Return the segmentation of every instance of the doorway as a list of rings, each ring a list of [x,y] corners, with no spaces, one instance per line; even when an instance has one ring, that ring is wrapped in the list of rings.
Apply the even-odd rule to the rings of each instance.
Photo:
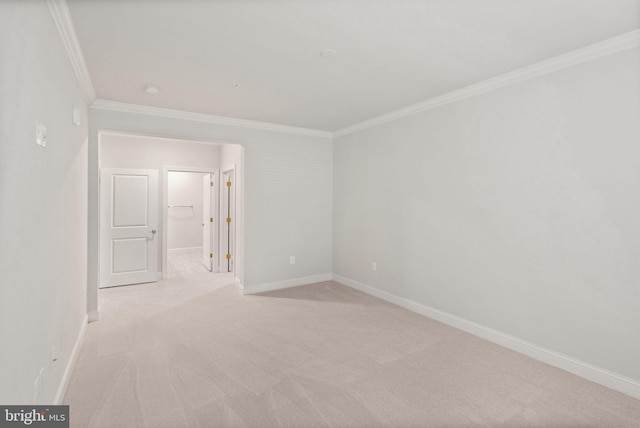
[[[202,169],[183,167],[164,167],[164,174],[164,234],[165,238],[163,248],[163,278],[169,278],[204,273],[219,272],[219,261],[217,250],[219,240],[218,215],[219,208],[218,171],[213,169]]]
[[[216,209],[215,172],[168,171],[167,176],[167,274],[168,278],[198,273],[216,272],[217,267],[214,261],[213,247],[217,237],[213,225]]]
[[[167,279],[168,221],[169,217],[168,184],[168,171],[198,173],[203,180],[199,187],[204,205],[206,174],[213,174],[213,186],[209,183],[211,201],[209,218],[210,248],[206,247],[207,223],[200,220],[199,228],[202,244],[171,245],[175,248],[201,248],[199,264],[204,267],[205,272],[158,282],[159,289],[200,284],[207,286],[229,281],[241,287],[243,282],[244,226],[242,213],[244,149],[241,145],[231,142],[190,140],[109,130],[101,130],[96,133],[97,180],[89,185],[91,190],[90,206],[96,217],[90,217],[90,229],[96,236],[90,235],[88,304],[91,320],[98,320],[98,288],[120,285],[128,285]],[[221,224],[228,216],[221,213],[221,170],[227,172],[234,169],[232,197],[238,208],[231,206],[231,230],[224,229],[230,239],[226,241],[223,254],[220,236]],[[196,217],[197,202],[177,201],[171,205],[194,205],[192,214],[181,211],[192,207],[174,209],[171,217]],[[221,259],[227,263],[226,253],[232,257],[222,270]],[[201,215],[203,220],[207,217],[203,206]],[[108,274],[112,276],[108,280],[102,277]]]

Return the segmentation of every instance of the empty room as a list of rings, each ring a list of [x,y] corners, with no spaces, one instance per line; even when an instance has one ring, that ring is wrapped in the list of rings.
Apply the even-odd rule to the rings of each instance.
[[[0,426],[152,427],[639,427],[640,415],[640,0],[1,0],[0,11]]]

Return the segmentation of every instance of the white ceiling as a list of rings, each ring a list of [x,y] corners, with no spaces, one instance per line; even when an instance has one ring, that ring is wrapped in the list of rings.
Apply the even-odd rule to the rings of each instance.
[[[570,51],[640,28],[640,0],[234,0],[68,0],[70,12],[98,99],[108,100],[329,131],[334,131],[371,118]],[[145,94],[144,87],[151,83],[162,88],[158,95]],[[327,47],[338,51],[334,58],[323,58],[319,53]]]

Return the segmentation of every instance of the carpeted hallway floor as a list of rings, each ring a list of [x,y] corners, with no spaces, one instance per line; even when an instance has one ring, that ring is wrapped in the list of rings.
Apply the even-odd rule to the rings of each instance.
[[[252,296],[241,296],[236,286],[210,282],[210,275],[173,279],[156,284],[105,289],[100,292],[103,320],[89,325],[64,402],[70,405],[71,427],[379,427],[640,427],[640,401],[613,391],[334,282],[326,282]],[[182,297],[181,288],[190,286],[197,291]]]

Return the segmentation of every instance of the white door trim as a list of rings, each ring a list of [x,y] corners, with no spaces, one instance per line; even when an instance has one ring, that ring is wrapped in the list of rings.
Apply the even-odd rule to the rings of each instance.
[[[220,185],[218,186],[220,194],[218,200],[220,201],[218,209],[220,219],[226,219],[227,213],[222,212],[223,205],[222,200],[226,196],[222,193],[227,191],[227,187],[222,178],[224,174],[232,173],[233,179],[231,188],[233,204],[230,208],[232,220],[230,224],[231,236],[231,248],[232,272],[237,276],[236,268],[237,254],[237,225],[238,221],[237,216],[237,171],[236,164],[230,164],[225,167],[220,169]],[[220,239],[218,240],[219,268],[221,272],[227,272],[227,262],[226,258],[227,248],[223,248],[223,242],[227,242],[223,236],[227,226],[227,222],[219,221],[219,233]]]
[[[181,166],[163,166],[162,184],[163,188],[162,207],[162,232],[160,237],[162,245],[162,270],[161,274],[163,279],[167,279],[167,268],[168,264],[167,260],[168,248],[167,236],[168,228],[168,172],[183,172],[206,173],[214,174],[214,183],[218,181],[219,177],[219,170],[215,168],[189,167]],[[214,212],[218,212],[218,193],[216,189]],[[216,270],[216,264],[214,261],[214,273]],[[214,223],[219,220],[214,218]],[[216,241],[216,237],[214,237],[214,244]],[[217,189],[218,185],[213,187]]]

